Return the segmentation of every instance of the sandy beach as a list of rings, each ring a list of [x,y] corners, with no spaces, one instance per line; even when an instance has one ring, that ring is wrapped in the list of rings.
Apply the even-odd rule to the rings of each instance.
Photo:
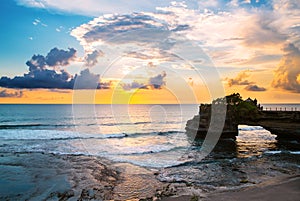
[[[196,196],[189,195],[185,195],[177,197],[167,197],[162,199],[162,201],[182,201],[193,200],[216,201],[228,201],[226,200],[237,201],[241,200],[248,201],[254,201],[252,200],[261,201],[298,201],[300,196],[300,174],[292,177],[277,178],[263,183],[262,184],[230,191],[222,192],[217,192],[209,194],[205,197],[200,198]]]
[[[283,201],[281,200],[290,201],[295,201],[299,200],[300,194],[300,175],[295,175],[297,176],[290,177],[278,178],[268,181],[256,186],[250,187],[236,191],[218,193],[208,196],[207,201],[222,201],[229,200],[236,201],[241,200],[250,201],[254,200],[261,201]]]

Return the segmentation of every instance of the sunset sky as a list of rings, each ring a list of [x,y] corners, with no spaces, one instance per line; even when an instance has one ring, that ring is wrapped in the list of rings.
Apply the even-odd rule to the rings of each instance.
[[[237,91],[245,98],[249,97],[256,98],[262,103],[299,103],[300,97],[300,5],[298,0],[213,0],[207,1],[195,0],[179,1],[157,0],[133,0],[129,1],[113,0],[1,0],[0,24],[2,28],[0,34],[0,103],[142,103],[149,104],[210,102],[211,100]]]

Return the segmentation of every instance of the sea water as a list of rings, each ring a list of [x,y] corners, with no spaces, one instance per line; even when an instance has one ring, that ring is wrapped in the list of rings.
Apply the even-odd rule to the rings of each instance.
[[[186,122],[198,113],[198,105],[0,105],[0,152],[39,152],[61,154],[79,154],[104,157],[117,162],[128,162],[137,165],[146,167],[157,168],[174,166],[186,163],[194,157],[186,157],[196,149],[194,143],[185,135],[185,128]],[[265,153],[278,153],[279,150],[276,144],[276,136],[259,126],[253,126],[241,125],[239,128],[239,135],[236,142],[237,145],[235,157],[248,157]],[[299,104],[293,106],[300,110]],[[299,152],[291,150],[291,154]],[[286,105],[281,105],[283,109]]]

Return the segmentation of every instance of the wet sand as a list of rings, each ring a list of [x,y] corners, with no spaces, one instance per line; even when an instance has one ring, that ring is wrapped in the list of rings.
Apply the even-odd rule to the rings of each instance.
[[[207,194],[207,196],[197,196],[187,195],[168,197],[163,198],[162,201],[194,201],[198,200],[209,201],[241,201],[239,200],[248,201],[284,201],[299,201],[300,195],[300,175],[298,175],[293,177],[277,178],[259,185],[229,191],[221,192],[216,192]]]
[[[300,197],[300,175],[296,175],[298,176],[283,178],[278,178],[261,184],[256,186],[243,189],[237,191],[218,193],[208,196],[207,201],[226,201],[228,200],[237,201],[241,200],[246,201],[254,201],[252,200],[261,201],[298,201]]]

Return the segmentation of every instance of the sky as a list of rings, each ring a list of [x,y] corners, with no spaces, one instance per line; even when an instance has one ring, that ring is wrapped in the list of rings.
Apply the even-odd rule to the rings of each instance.
[[[118,0],[41,0],[2,0],[1,4],[0,21],[1,30],[0,35],[0,103],[42,103],[67,104],[77,103],[118,104],[181,104],[204,103],[232,93],[240,93],[245,99],[249,97],[256,98],[262,103],[299,103],[300,97],[300,6],[297,0],[212,0],[208,1],[194,0],[180,1],[158,0],[134,0],[130,1]]]

